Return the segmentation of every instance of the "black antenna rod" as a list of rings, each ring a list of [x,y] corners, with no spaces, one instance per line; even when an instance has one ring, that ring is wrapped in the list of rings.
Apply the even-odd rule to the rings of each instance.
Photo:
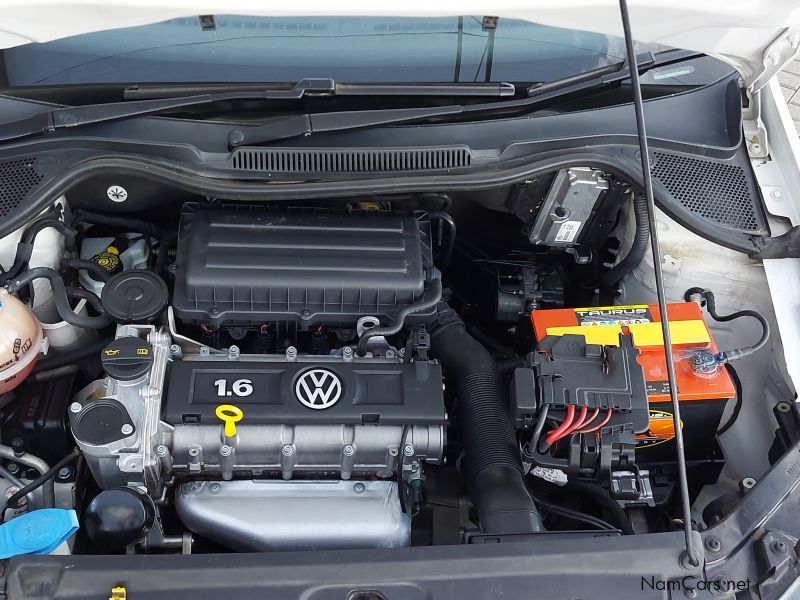
[[[632,88],[644,187],[645,191],[650,234],[651,247],[654,265],[655,284],[658,300],[668,377],[670,397],[673,412],[678,470],[686,550],[686,558],[692,566],[700,566],[700,551],[696,550],[692,527],[684,444],[682,430],[674,361],[663,279],[661,254],[656,223],[655,205],[644,115],[644,109],[638,70],[631,31],[629,14],[626,0],[619,0],[628,63]]]

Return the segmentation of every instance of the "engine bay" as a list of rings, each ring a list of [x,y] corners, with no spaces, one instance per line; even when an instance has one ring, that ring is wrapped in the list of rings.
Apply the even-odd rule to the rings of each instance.
[[[719,315],[712,290],[691,286],[668,306],[687,470],[680,473],[660,313],[654,297],[634,302],[626,287],[645,257],[648,238],[636,230],[638,189],[610,173],[579,165],[491,192],[390,195],[323,201],[255,203],[196,196],[162,204],[124,199],[119,212],[98,209],[76,188],[21,231],[2,240],[0,434],[6,523],[42,507],[74,510],[79,528],[60,542],[71,553],[202,553],[367,548],[484,543],[549,532],[607,536],[680,530],[680,477],[686,476],[692,503],[703,499],[698,529],[721,519],[742,489],[718,490],[726,458],[717,435],[735,425],[742,393],[734,361],[763,351],[770,334],[769,321],[754,309]],[[717,346],[713,326],[744,316],[761,325],[759,341],[739,340],[735,348]]]

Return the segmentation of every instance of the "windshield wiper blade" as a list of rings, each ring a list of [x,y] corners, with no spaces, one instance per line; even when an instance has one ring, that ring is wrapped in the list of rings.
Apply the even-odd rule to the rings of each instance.
[[[250,83],[142,84],[127,87],[124,91],[124,99],[129,100],[158,99],[200,94],[239,93],[256,98],[298,100],[305,97],[320,96],[411,96],[434,97],[513,97],[517,90],[513,84],[504,82],[492,83],[418,83],[414,84],[338,83],[331,79],[304,79],[293,85],[280,85],[265,87]]]
[[[0,142],[45,134],[56,130],[150,115],[166,111],[230,100],[287,100],[298,99],[311,95],[327,95],[338,86],[330,79],[305,79],[292,88],[283,89],[237,90],[174,97],[70,107],[60,107],[19,120],[0,124]],[[308,132],[366,127],[455,114],[461,111],[462,107],[455,105],[442,107],[326,113],[295,117],[285,120],[283,131],[291,131],[294,122],[300,129],[298,134],[280,136],[280,130],[276,130],[278,140]],[[406,86],[380,85],[372,89],[377,95],[415,95],[415,91],[421,93],[422,88],[442,92],[451,88],[450,84],[435,85],[419,85]],[[508,84],[479,84],[483,88],[493,87],[498,95],[508,95],[509,89],[513,95],[514,88]],[[342,87],[344,95],[358,95],[363,86],[346,84]],[[310,120],[308,124],[298,123],[297,118]],[[260,126],[252,130],[264,130]],[[271,139],[267,134],[266,141]]]

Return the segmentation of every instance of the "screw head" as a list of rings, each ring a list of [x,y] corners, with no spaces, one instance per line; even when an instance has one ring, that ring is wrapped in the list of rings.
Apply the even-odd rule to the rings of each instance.
[[[787,413],[790,412],[791,408],[790,404],[786,402],[779,402],[776,407],[779,412]]]
[[[389,455],[393,457],[395,457],[399,455],[399,449],[396,447],[390,447],[388,451]]]
[[[190,447],[188,451],[188,454],[192,457],[197,457],[199,454],[199,448],[195,447]]]
[[[124,424],[121,428],[120,432],[124,435],[130,435],[133,433],[134,429],[132,425],[130,424]]]
[[[71,476],[72,470],[68,467],[62,467],[58,472],[57,476],[61,479],[65,479]]]
[[[283,445],[281,451],[284,456],[292,456],[294,453],[294,448],[289,444]]]
[[[781,540],[777,540],[772,543],[770,547],[772,551],[779,554],[784,554],[787,550],[787,546],[785,542]]]
[[[221,490],[221,486],[219,483],[215,482],[210,484],[209,488],[209,492],[212,494],[218,494]]]
[[[692,599],[697,597],[697,592],[695,588],[685,588],[684,593],[685,597],[688,598]]]
[[[82,409],[82,405],[78,402],[74,402],[72,403],[71,403],[69,408],[70,412],[74,414],[79,413]]]
[[[342,452],[344,456],[350,457],[354,455],[355,451],[355,450],[353,446],[348,444],[343,447]]]
[[[353,486],[353,490],[355,494],[362,494],[365,490],[365,484],[361,482],[356,482]]]
[[[403,449],[403,452],[405,456],[409,457],[414,456],[415,452],[414,446],[410,445],[405,445]]]
[[[343,350],[343,358],[348,359],[352,358],[353,356],[353,349],[350,347],[345,347]]]
[[[158,444],[155,448],[155,452],[157,455],[162,457],[167,455],[168,453],[168,449],[166,446],[162,444]]]
[[[220,448],[219,452],[221,456],[226,457],[227,457],[231,456],[233,449],[232,447],[226,444],[223,444]]]
[[[705,540],[705,545],[708,550],[712,552],[718,552],[721,548],[721,542],[717,537],[711,536]]]
[[[752,489],[756,484],[757,483],[755,479],[751,477],[747,477],[741,480],[741,485],[743,489],[748,490]]]

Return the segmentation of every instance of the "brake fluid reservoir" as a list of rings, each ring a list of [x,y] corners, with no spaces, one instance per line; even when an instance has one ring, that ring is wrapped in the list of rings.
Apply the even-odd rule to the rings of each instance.
[[[27,376],[33,368],[40,355],[47,352],[48,345],[43,333],[41,325],[31,310],[15,297],[11,295],[4,289],[0,289],[0,394],[8,392],[18,386]]]

